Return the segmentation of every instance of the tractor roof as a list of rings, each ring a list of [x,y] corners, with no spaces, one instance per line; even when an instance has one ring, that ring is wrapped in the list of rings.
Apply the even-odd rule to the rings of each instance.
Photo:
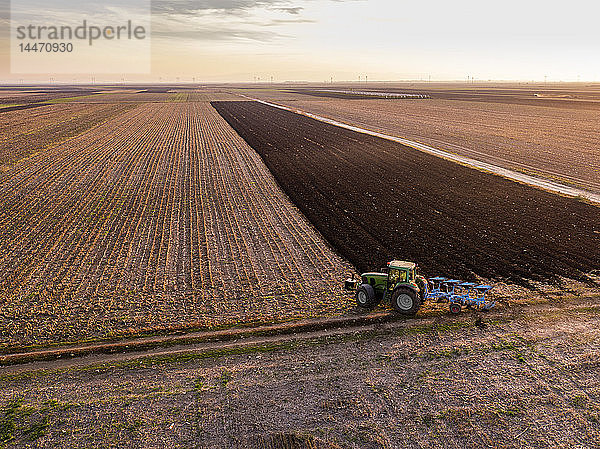
[[[388,262],[388,266],[391,268],[411,269],[415,268],[416,264],[414,262],[402,261],[398,260],[394,260],[390,262]]]

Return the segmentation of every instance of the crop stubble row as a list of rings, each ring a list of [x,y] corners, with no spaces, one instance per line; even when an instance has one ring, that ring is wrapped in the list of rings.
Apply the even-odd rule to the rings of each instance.
[[[294,202],[336,249],[362,271],[377,268],[394,257],[419,262],[428,275],[439,274],[450,276],[504,280],[525,285],[532,281],[552,281],[560,278],[587,279],[585,274],[600,267],[600,208],[575,200],[562,197],[450,162],[393,142],[340,128],[303,116],[255,102],[213,102],[214,106],[231,125],[261,156],[279,183]]]
[[[55,145],[68,138],[76,135],[103,121],[107,120],[129,109],[130,105],[108,104],[83,105],[79,104],[58,104],[56,105],[45,105],[38,108],[6,112],[0,115],[0,169],[5,169],[11,164],[37,151],[43,151],[49,146]]]
[[[175,102],[198,102],[214,100],[233,100],[238,98],[234,95],[219,89],[185,90],[167,89],[164,91],[143,91],[143,90],[132,92],[116,91],[104,93],[100,95],[84,96],[78,98],[74,98],[70,101],[76,103],[97,104],[110,103],[122,104],[127,103],[133,104],[148,103]]]
[[[65,98],[68,98],[79,95],[93,95],[98,90],[94,89],[57,89],[42,87],[37,88],[32,88],[12,89],[0,88],[0,105],[7,104],[29,104]]]
[[[339,295],[339,279],[351,268],[335,255],[283,194],[256,153],[232,131],[208,103],[145,104],[41,154],[33,156],[1,176],[0,249],[0,315],[3,345],[85,338],[188,325],[208,326],[308,316],[334,312],[347,305],[331,298]]]

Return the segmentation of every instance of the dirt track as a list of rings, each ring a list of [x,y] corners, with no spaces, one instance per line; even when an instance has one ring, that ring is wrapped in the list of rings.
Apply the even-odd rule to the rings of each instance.
[[[519,283],[529,280],[551,280],[561,276],[580,278],[582,274],[598,268],[600,257],[600,216],[598,208],[461,166],[388,141],[331,126],[306,117],[253,102],[214,102],[214,106],[248,143],[259,152],[283,189],[328,240],[363,272],[379,267],[392,258],[415,260],[426,268],[427,274],[504,279]]]
[[[103,446],[296,449],[333,448],[356,449],[490,447],[522,448],[575,447],[590,449],[600,445],[600,387],[598,374],[600,316],[597,298],[557,303],[525,305],[481,315],[467,313],[457,317],[408,320],[398,327],[380,327],[372,332],[352,334],[341,337],[322,335],[317,340],[193,355],[152,356],[141,361],[12,374],[0,373],[0,411],[11,430],[13,447],[78,447]],[[304,444],[315,439],[324,444]]]
[[[177,354],[192,354],[241,347],[250,347],[262,344],[274,344],[295,340],[305,340],[324,335],[342,335],[360,331],[364,332],[379,327],[384,323],[399,322],[393,326],[411,325],[406,317],[402,317],[388,311],[379,311],[366,314],[362,311],[344,316],[312,319],[251,327],[237,327],[220,330],[189,332],[179,332],[175,334],[121,339],[114,341],[106,341],[78,344],[70,344],[40,348],[28,348],[23,352],[0,352],[0,366],[4,373],[26,372],[39,369],[60,368],[89,365],[95,363],[121,362],[151,356],[161,356]],[[441,314],[438,306],[436,313],[429,309],[429,317]],[[445,307],[441,313],[446,312]]]

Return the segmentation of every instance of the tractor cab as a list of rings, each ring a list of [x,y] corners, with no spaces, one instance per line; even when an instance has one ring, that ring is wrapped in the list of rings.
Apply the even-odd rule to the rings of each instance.
[[[387,286],[388,290],[393,289],[399,284],[414,283],[416,272],[416,264],[411,262],[397,261],[396,260],[388,262],[387,273]]]

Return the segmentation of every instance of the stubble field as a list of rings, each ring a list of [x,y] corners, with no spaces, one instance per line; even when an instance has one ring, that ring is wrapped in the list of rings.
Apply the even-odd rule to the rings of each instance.
[[[0,170],[6,171],[13,162],[17,162],[35,152],[43,152],[68,138],[79,134],[95,125],[107,120],[127,110],[129,106],[124,104],[89,105],[78,104],[55,104],[37,108],[13,111],[0,116]]]
[[[1,222],[0,249],[0,310],[1,346],[50,343],[176,329],[188,326],[207,327],[296,318],[337,312],[347,308],[347,301],[339,298],[339,281],[352,269],[335,254],[283,194],[256,153],[227,124],[208,103],[198,102],[144,103],[18,163],[0,176]],[[10,129],[16,111],[1,116]],[[41,119],[39,133],[46,136]]]

